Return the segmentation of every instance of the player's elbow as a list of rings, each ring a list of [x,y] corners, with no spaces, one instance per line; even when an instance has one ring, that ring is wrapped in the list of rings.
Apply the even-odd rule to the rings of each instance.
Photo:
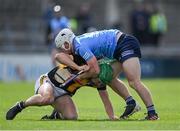
[[[62,53],[59,53],[55,54],[55,59],[59,61],[60,61],[63,56],[63,54]]]
[[[55,54],[54,58],[57,59],[59,56],[59,54]]]
[[[91,73],[95,75],[98,75],[100,73],[100,69],[96,58],[94,55],[88,62],[87,60],[87,63],[90,68]]]
[[[100,72],[100,69],[98,68],[96,70],[95,68],[95,73],[97,76]]]

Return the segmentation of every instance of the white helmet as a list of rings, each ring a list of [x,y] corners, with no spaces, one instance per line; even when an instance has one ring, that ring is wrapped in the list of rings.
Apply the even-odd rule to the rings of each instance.
[[[62,29],[58,34],[55,39],[55,43],[57,48],[64,48],[65,50],[64,46],[65,41],[66,42],[70,44],[72,44],[73,40],[75,36],[74,34],[70,29],[66,28],[64,29]]]

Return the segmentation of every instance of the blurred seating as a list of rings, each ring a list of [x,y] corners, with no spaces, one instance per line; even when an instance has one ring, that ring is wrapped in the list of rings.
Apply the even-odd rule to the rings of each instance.
[[[0,52],[46,52],[48,51],[47,47],[45,43],[45,27],[43,19],[43,12],[47,5],[47,0],[0,0]],[[178,17],[180,10],[180,0],[175,0],[171,1],[167,0],[147,0],[147,1],[160,3],[162,7],[163,11],[167,18],[168,24],[168,30],[163,38],[160,43],[160,47],[156,49],[152,47],[143,47],[143,52],[148,55],[146,56],[158,54],[169,55],[173,54],[175,55],[180,54],[180,42],[179,44],[180,38],[179,36],[180,32],[180,17]],[[106,23],[105,18],[106,14],[106,7],[107,1],[99,0],[88,0],[85,2],[90,2],[92,6],[91,12],[93,13],[94,17],[94,23],[98,29],[102,29],[106,28]],[[130,25],[128,15],[134,5],[131,0],[116,0],[119,8],[119,19],[123,25],[123,31],[130,32]],[[80,5],[84,0],[78,0],[74,1],[70,0],[52,0],[57,4],[61,4],[68,17],[74,16],[78,10]],[[157,52],[153,51],[156,50]],[[98,4],[101,3],[101,5]]]
[[[44,42],[44,23],[42,20],[42,5],[43,0],[25,0],[27,1],[21,0],[17,0],[13,1],[9,0],[0,0],[0,14],[1,18],[0,23],[0,51],[3,52],[22,52],[43,51],[47,50],[45,45]]]

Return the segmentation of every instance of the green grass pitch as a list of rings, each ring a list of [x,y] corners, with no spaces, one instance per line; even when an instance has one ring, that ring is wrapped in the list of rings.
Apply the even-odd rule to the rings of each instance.
[[[40,120],[41,116],[50,113],[52,109],[50,106],[42,107],[31,107],[24,110],[12,121],[7,121],[5,118],[6,110],[18,101],[25,99],[34,94],[34,84],[26,82],[20,82],[6,83],[0,82],[0,130],[12,130],[10,129],[19,130],[67,130],[127,130],[153,130],[157,129],[162,130],[180,130],[180,79],[145,79],[144,82],[149,88],[151,90],[156,107],[160,117],[160,120],[156,121],[140,121],[139,119],[144,118],[146,112],[146,108],[139,97],[134,90],[130,89],[130,91],[135,98],[141,104],[142,110],[132,116],[129,120],[123,121],[122,120],[116,121],[108,121],[104,108],[96,90],[91,88],[86,87],[82,87],[76,94],[73,98],[78,108],[79,114],[79,120],[75,121],[64,121],[60,120],[52,121],[44,121]],[[118,96],[109,88],[108,89],[109,94],[114,107],[115,114],[118,116],[123,112],[125,104],[123,100]]]

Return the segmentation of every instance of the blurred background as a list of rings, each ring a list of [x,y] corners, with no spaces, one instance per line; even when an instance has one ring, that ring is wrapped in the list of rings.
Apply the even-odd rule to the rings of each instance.
[[[54,46],[54,38],[60,30],[67,27],[72,29],[77,35],[98,30],[115,28],[127,33],[131,34],[137,37],[141,43],[142,57],[141,61],[142,69],[142,77],[147,78],[174,77],[180,77],[180,19],[179,15],[180,11],[180,0],[85,0],[26,0],[0,0],[0,76],[0,80],[4,81],[25,80],[34,80],[41,74],[46,72],[53,67],[56,63],[53,58],[53,57],[57,52]]]

